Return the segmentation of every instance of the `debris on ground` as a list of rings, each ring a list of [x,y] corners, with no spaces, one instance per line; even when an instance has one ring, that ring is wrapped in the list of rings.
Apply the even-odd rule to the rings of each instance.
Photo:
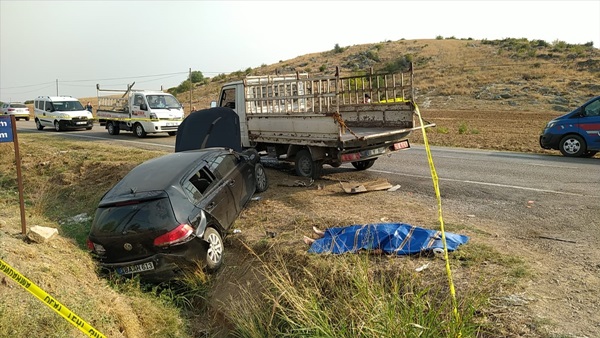
[[[387,179],[380,179],[361,183],[353,182],[340,182],[342,189],[347,193],[352,194],[373,191],[383,190],[387,190],[393,187],[388,181]]]

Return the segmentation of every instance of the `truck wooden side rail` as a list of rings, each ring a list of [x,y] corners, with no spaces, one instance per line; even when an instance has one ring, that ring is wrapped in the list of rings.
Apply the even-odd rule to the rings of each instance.
[[[279,160],[295,161],[297,175],[319,177],[323,163],[337,167],[345,162],[351,162],[356,169],[363,170],[372,166],[378,156],[410,147],[406,136],[420,127],[416,126],[413,84],[414,74],[412,67],[407,72],[378,74],[372,73],[341,77],[336,69],[336,75],[311,77],[306,74],[251,76],[241,81],[223,85],[219,105],[234,108],[240,117],[243,146],[256,148]]]

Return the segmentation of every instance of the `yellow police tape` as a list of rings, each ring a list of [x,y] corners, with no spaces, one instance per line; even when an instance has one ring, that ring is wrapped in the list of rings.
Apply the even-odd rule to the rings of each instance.
[[[0,270],[48,306],[62,316],[66,320],[90,337],[99,338],[107,338],[104,335],[73,313],[67,308],[52,297],[2,260],[0,258]]]
[[[460,321],[460,317],[457,306],[456,295],[451,272],[446,241],[445,231],[443,217],[442,213],[441,196],[439,188],[439,180],[434,165],[423,121],[418,107],[415,102],[415,110],[419,120],[423,136],[423,139],[426,151],[432,179],[437,200],[438,216],[440,224],[440,228],[444,250],[444,258],[446,266],[446,270],[449,286],[453,307],[453,311],[457,325]],[[462,336],[461,332],[459,332],[458,337]]]

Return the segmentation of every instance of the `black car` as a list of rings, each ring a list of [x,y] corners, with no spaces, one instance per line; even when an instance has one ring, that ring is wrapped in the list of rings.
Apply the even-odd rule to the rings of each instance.
[[[88,240],[88,246],[102,267],[126,276],[137,274],[144,279],[159,281],[175,278],[188,267],[196,268],[199,263],[205,263],[209,272],[215,271],[221,266],[223,258],[223,239],[242,210],[255,192],[265,191],[268,187],[266,174],[256,150],[237,152],[227,148],[208,148],[171,153],[145,162],[133,169],[104,195],[98,205]]]

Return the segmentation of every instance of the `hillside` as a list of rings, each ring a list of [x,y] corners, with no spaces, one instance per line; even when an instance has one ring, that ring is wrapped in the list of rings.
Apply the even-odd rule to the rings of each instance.
[[[334,48],[330,51],[308,54],[274,64],[244,70],[211,78],[208,84],[193,88],[191,105],[199,108],[208,107],[210,102],[217,99],[219,87],[225,82],[240,79],[245,75],[259,75],[281,73],[307,72],[313,74],[331,74],[335,72],[335,66],[339,66],[342,74],[366,72],[372,67],[375,72],[404,68],[411,60],[415,65],[415,76],[417,104],[424,110],[457,110],[498,112],[514,110],[529,111],[566,112],[591,96],[597,95],[600,91],[600,49],[587,45],[572,45],[559,41],[548,43],[540,40],[532,41],[525,39],[507,39],[498,41],[443,39],[425,40],[401,40]],[[190,104],[190,93],[186,92],[177,96],[189,110]]]

